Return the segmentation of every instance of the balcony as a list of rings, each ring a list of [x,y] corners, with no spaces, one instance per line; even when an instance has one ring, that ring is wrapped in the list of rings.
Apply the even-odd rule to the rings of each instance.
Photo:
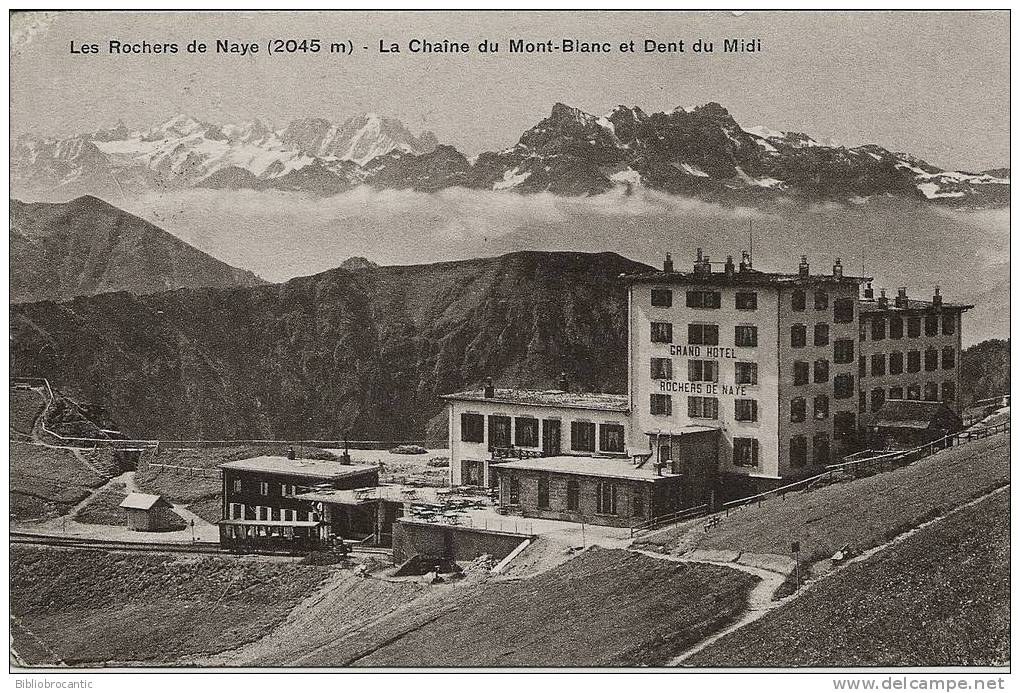
[[[491,460],[498,460],[523,459],[529,459],[545,457],[546,453],[542,450],[513,447],[504,448],[500,447],[495,447],[491,449]]]

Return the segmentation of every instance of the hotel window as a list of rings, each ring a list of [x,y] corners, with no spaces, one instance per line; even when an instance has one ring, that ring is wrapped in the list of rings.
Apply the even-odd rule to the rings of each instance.
[[[508,501],[510,505],[520,505],[520,483],[519,478],[515,475],[510,475],[508,483]]]
[[[864,378],[867,374],[867,358],[863,354],[858,357],[858,370],[860,378]]]
[[[885,390],[882,388],[876,388],[871,391],[871,412],[878,412],[884,404],[885,398]]]
[[[942,351],[942,369],[951,369],[955,367],[955,351],[953,347],[944,347]]]
[[[794,385],[800,385],[807,384],[809,380],[810,367],[808,363],[803,361],[795,361],[793,365]]]
[[[707,308],[716,309],[721,307],[721,294],[717,291],[696,291],[687,291],[686,298],[686,306],[690,308]]]
[[[606,452],[615,452],[620,453],[624,452],[624,427],[622,424],[610,423],[599,424],[600,446],[601,451]]]
[[[230,503],[230,513],[229,515],[230,519],[243,519],[243,505],[238,503]]]
[[[242,492],[242,483],[240,479],[232,481],[232,488],[233,492],[238,493]]]
[[[919,372],[921,368],[921,358],[920,351],[916,350],[907,351],[907,372],[912,373]]]
[[[903,319],[899,316],[891,316],[889,322],[889,337],[892,339],[901,339],[903,336]]]
[[[734,340],[735,346],[742,347],[757,347],[757,326],[737,325],[735,328]]]
[[[925,350],[924,367],[925,371],[933,371],[938,369],[939,354],[937,349],[933,347],[930,347]]]
[[[790,463],[791,467],[796,468],[804,467],[807,463],[807,438],[801,434],[790,439]]]
[[[669,289],[651,289],[651,305],[654,307],[672,307],[672,291]]]
[[[814,294],[814,309],[817,311],[828,310],[829,304],[829,298],[827,293],[822,290],[817,290]]]
[[[833,393],[835,399],[844,399],[852,397],[854,393],[854,377],[850,374],[838,374],[833,381]]]
[[[758,420],[757,401],[753,399],[734,399],[734,417],[736,421],[751,422],[755,422]]]
[[[754,438],[735,437],[733,440],[733,465],[741,467],[757,467],[759,458],[759,447],[758,440]]]
[[[936,336],[939,332],[939,315],[927,315],[925,318],[925,332],[926,336]]]
[[[801,348],[805,346],[807,341],[806,334],[806,325],[800,324],[791,325],[791,348]]]
[[[713,360],[702,360],[692,359],[688,361],[688,380],[692,382],[718,382],[719,374],[718,362]]]
[[[511,418],[508,416],[494,415],[490,415],[488,421],[488,427],[489,449],[500,448],[509,448],[511,444]]]
[[[718,345],[719,341],[719,329],[717,324],[709,324],[695,323],[688,325],[688,343],[696,345]]]
[[[616,483],[608,481],[599,481],[597,488],[597,505],[596,512],[602,514],[617,515],[617,498],[618,496]]]
[[[672,397],[667,394],[650,394],[650,413],[653,415],[658,415],[671,416],[672,412]]]
[[[920,385],[916,384],[912,384],[907,387],[906,399],[911,400],[921,400],[921,389]]]
[[[537,507],[541,509],[549,509],[549,480],[548,475],[543,474],[538,476],[537,481]]]
[[[856,416],[853,412],[843,411],[835,414],[833,419],[834,435],[837,440],[846,441],[852,440],[856,433]]]
[[[814,383],[823,383],[829,381],[829,362],[825,359],[818,359],[813,363],[814,379]]]
[[[956,318],[954,314],[947,314],[942,316],[942,335],[951,335],[955,334]]]
[[[566,509],[575,511],[579,509],[580,487],[578,480],[573,477],[568,477],[566,484]]]
[[[259,482],[259,489],[260,495],[267,496],[269,495],[269,482]]]
[[[924,385],[924,400],[929,401],[938,401],[939,396],[938,389],[939,391],[938,384],[933,382],[929,382]]]
[[[659,379],[668,380],[672,379],[672,359],[666,358],[659,358],[653,357],[650,362],[651,364],[651,379]]]
[[[735,295],[735,307],[739,310],[757,310],[757,294],[754,292],[737,292]]]
[[[888,398],[890,399],[903,400],[903,392],[904,392],[902,387],[897,386],[889,389],[889,394]]]
[[[270,519],[273,521],[281,521],[280,512],[280,508],[271,508],[271,514]]]
[[[591,422],[573,421],[571,424],[571,449],[576,451],[595,452],[595,424]]]
[[[833,360],[835,363],[842,364],[852,363],[854,360],[854,340],[850,339],[838,339],[833,342],[834,348],[834,356]]]
[[[749,362],[735,362],[735,384],[758,385],[758,370],[757,363]]]
[[[830,446],[829,435],[826,433],[818,433],[813,436],[813,463],[816,465],[824,465],[828,463],[830,458]]]
[[[903,353],[898,351],[889,353],[888,369],[890,374],[899,374],[903,372],[904,366]]]
[[[920,336],[921,328],[921,322],[920,317],[916,316],[907,318],[908,338],[916,338]]]
[[[650,337],[652,342],[657,343],[672,343],[672,323],[652,322],[651,325],[651,333]]]
[[[806,399],[798,397],[791,400],[790,417],[791,422],[803,422],[806,418]]]
[[[792,297],[791,306],[793,311],[804,311],[806,307],[806,296],[804,291],[800,290],[794,290],[792,293]]]
[[[884,340],[886,336],[886,326],[885,319],[881,317],[874,317],[871,322],[871,337],[873,341]]]
[[[827,346],[829,343],[829,325],[826,323],[819,323],[814,326],[814,346]]]
[[[834,301],[834,313],[833,311],[834,322],[842,324],[853,322],[854,318],[854,299],[848,298],[841,298]]]
[[[258,520],[270,520],[270,513],[269,515],[270,508],[267,506],[257,506],[258,510]]]
[[[814,411],[813,415],[815,420],[820,420],[828,418],[829,414],[829,398],[825,395],[818,395],[814,397],[813,406]]]
[[[515,422],[515,444],[519,447],[538,447],[539,443],[539,423],[538,419],[529,417],[516,417]]]
[[[954,402],[956,398],[955,391],[955,383],[951,382],[944,382],[942,385],[942,394],[941,401],[947,403]]]
[[[644,494],[641,488],[636,487],[632,489],[631,497],[632,515],[635,517],[644,517]]]
[[[859,402],[858,407],[861,412],[867,412],[867,394],[863,390],[859,390],[858,393],[859,398]]]
[[[863,342],[867,340],[867,323],[862,320],[859,324],[859,341]]]
[[[886,371],[886,359],[885,354],[873,354],[871,357],[871,376],[884,376]]]
[[[468,413],[461,413],[461,438],[462,442],[480,443],[484,442],[484,416],[480,414]]]
[[[688,417],[693,418],[714,419],[718,418],[718,399],[714,397],[688,396]]]

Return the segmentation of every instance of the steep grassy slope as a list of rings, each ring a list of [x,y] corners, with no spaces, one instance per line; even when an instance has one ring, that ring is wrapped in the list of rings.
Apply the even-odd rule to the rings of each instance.
[[[1001,492],[922,530],[896,545],[826,580],[790,604],[721,639],[687,661],[688,666],[763,667],[830,666],[1000,666],[1009,664],[1010,620],[1010,579],[1009,492]]]
[[[20,375],[44,375],[79,398],[101,404],[127,434],[159,437],[422,438],[431,419],[442,409],[438,395],[477,384],[488,375],[501,385],[551,386],[563,369],[577,388],[625,391],[626,335],[625,287],[616,280],[620,273],[647,268],[614,254],[521,252],[490,259],[350,271],[335,270],[277,285],[240,289],[183,290],[143,296],[120,293],[77,299],[64,304],[38,303],[12,307],[13,350]]]
[[[262,282],[254,274],[230,266],[196,249],[156,226],[94,197],[86,196],[61,204],[11,202],[10,252],[11,258],[10,301],[66,300],[75,296],[117,291],[148,293],[183,287],[207,287],[252,286]]]

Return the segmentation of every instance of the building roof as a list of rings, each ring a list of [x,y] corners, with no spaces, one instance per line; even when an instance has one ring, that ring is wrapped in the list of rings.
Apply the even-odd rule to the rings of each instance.
[[[887,307],[880,307],[876,299],[860,299],[858,302],[860,314],[878,313],[911,312],[929,312],[935,307],[932,301],[908,299],[905,306],[899,308],[895,304],[895,297],[889,298]],[[964,311],[974,308],[974,305],[957,303],[943,302],[940,307],[944,311]]]
[[[344,464],[339,461],[329,460],[296,459],[291,460],[284,456],[260,456],[224,463],[217,466],[222,469],[271,474],[314,478],[327,480],[348,477],[378,469],[375,465],[355,464]]]
[[[629,408],[629,397],[624,394],[617,394],[578,392],[559,390],[531,390],[511,388],[496,388],[493,397],[486,398],[482,389],[465,391],[441,396],[446,400],[471,401],[492,403],[530,405],[603,411],[626,412]]]
[[[832,275],[814,275],[802,276],[798,273],[785,273],[767,272],[751,269],[745,269],[728,275],[724,272],[699,273],[691,272],[667,272],[659,270],[639,273],[621,275],[621,279],[630,283],[643,283],[754,286],[768,285],[794,287],[799,286],[815,286],[819,284],[846,285],[857,286],[872,279],[868,277],[858,277],[847,275],[840,277]]]
[[[166,503],[160,495],[147,494],[141,493],[130,493],[119,505],[120,508],[129,509],[150,510],[157,504],[161,502]]]
[[[950,409],[940,402],[911,400],[898,400],[893,399],[885,401],[878,413],[874,424],[878,427],[926,429],[940,419],[951,418],[958,421],[959,417]]]
[[[607,458],[572,456],[557,456],[517,460],[491,465],[498,470],[515,470],[575,474],[583,476],[600,477],[652,482],[680,476],[664,470],[660,475],[656,473],[654,465],[650,462],[645,463],[642,467],[638,468],[630,458]]]
[[[378,486],[345,490],[334,490],[330,489],[310,492],[300,494],[294,497],[303,500],[331,504],[353,506],[361,505],[380,500],[403,503],[438,503],[443,494],[437,493],[440,489],[429,487],[417,487],[398,484],[384,484]]]

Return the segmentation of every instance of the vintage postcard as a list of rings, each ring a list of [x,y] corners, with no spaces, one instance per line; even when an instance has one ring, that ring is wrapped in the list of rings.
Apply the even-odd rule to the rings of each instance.
[[[10,14],[9,390],[10,665],[25,688],[44,688],[59,672],[198,668],[212,671],[650,669],[662,672],[830,672],[824,687],[941,688],[948,668],[972,690],[1002,689],[1010,660],[1010,12],[612,11],[15,11]]]

